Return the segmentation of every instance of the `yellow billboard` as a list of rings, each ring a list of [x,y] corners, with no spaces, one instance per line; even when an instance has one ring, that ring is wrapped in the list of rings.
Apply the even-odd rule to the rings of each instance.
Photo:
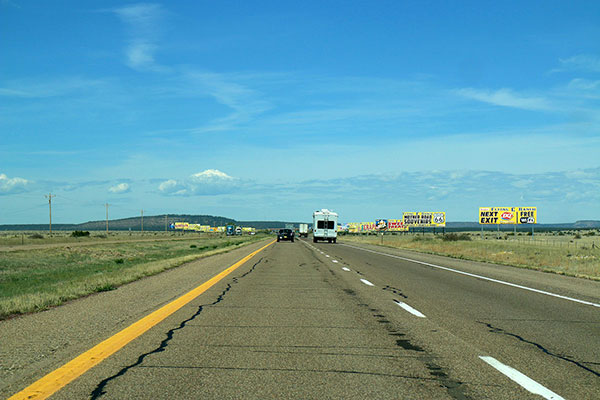
[[[409,230],[408,226],[404,225],[404,224],[403,220],[391,219],[389,220],[388,221],[388,226],[387,230],[390,231],[407,231]]]
[[[360,230],[360,223],[348,223],[348,232],[351,233],[358,233]]]
[[[403,225],[410,227],[445,227],[446,223],[446,219],[445,212],[403,212]]]
[[[537,207],[479,207],[479,224],[537,224]]]
[[[519,207],[518,214],[518,220],[519,224],[536,224],[537,222],[537,207]]]
[[[373,222],[362,222],[364,223],[360,223],[360,231],[362,232],[371,231],[375,230],[375,223]]]

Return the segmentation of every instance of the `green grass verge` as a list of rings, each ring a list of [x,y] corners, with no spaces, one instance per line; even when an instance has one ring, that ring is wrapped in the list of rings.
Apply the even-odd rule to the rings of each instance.
[[[564,275],[600,281],[600,249],[591,246],[567,247],[550,245],[542,241],[529,243],[507,240],[478,240],[477,235],[472,235],[474,240],[445,241],[442,235],[400,235],[396,236],[385,235],[382,242],[381,236],[345,235],[340,239],[349,242],[365,243],[457,258],[525,268]]]
[[[170,269],[199,258],[230,250],[239,246],[264,239],[264,234],[255,236],[198,238],[183,240],[130,243],[119,243],[72,247],[66,246],[53,248],[22,251],[0,252],[0,319],[4,319],[13,315],[44,310],[71,300],[97,292],[111,290],[126,283]]]

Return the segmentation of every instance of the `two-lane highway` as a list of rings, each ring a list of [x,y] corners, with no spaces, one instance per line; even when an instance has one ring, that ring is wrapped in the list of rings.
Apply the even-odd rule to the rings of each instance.
[[[61,399],[83,398],[106,399],[135,398],[364,398],[475,399],[600,398],[600,283],[534,272],[374,247],[301,241],[274,243],[255,254],[227,276],[53,395]],[[180,296],[207,280],[208,270],[215,274],[229,265],[216,268],[216,261],[207,259],[171,272],[173,279],[180,279]],[[140,282],[102,295],[103,313],[110,309],[117,320],[120,310],[112,303],[131,290],[143,290]],[[148,300],[140,299],[139,308],[148,309]],[[221,262],[231,262],[233,256],[221,257]],[[239,258],[244,249],[235,250]],[[244,251],[259,250],[259,245]]]

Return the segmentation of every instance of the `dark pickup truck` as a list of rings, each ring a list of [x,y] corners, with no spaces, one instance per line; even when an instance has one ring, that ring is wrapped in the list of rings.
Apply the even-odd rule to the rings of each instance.
[[[282,240],[289,240],[294,243],[294,231],[291,229],[280,229],[277,236],[277,242],[278,242]]]

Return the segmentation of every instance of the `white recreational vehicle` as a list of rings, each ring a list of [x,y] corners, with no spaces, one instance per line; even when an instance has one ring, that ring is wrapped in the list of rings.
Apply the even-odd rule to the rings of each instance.
[[[317,242],[319,240],[325,240],[331,243],[331,242],[336,243],[337,233],[337,228],[338,214],[327,209],[323,209],[320,211],[315,211],[313,214],[313,242]]]

